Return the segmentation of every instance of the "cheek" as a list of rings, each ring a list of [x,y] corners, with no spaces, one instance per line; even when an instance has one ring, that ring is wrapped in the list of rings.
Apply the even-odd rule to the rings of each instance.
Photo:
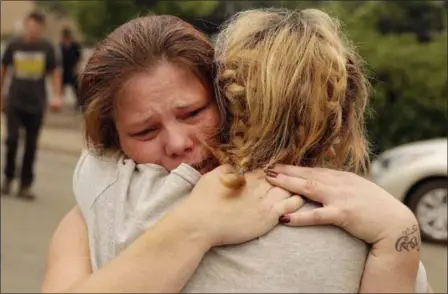
[[[216,106],[214,106],[205,112],[203,118],[198,125],[198,128],[202,137],[208,139],[217,135],[219,120],[219,118]]]
[[[120,141],[122,150],[126,155],[128,157],[137,163],[153,163],[157,164],[160,163],[161,155],[161,151],[157,150],[157,146],[156,142],[152,141],[139,141],[131,138],[127,138]]]

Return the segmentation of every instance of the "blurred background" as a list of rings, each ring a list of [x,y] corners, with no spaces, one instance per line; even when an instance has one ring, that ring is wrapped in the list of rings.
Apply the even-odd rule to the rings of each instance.
[[[79,47],[80,58],[78,71],[81,71],[95,44],[115,28],[131,18],[148,13],[177,15],[190,22],[212,39],[219,30],[219,25],[233,14],[241,10],[261,7],[320,8],[339,18],[344,29],[366,61],[374,91],[371,98],[367,129],[374,153],[371,178],[411,208],[419,220],[425,242],[422,248],[422,259],[427,269],[429,281],[436,293],[447,293],[447,101],[448,95],[447,72],[447,17],[448,1],[283,1],[185,1],[129,0],[125,1],[1,1],[1,54],[9,41],[22,33],[24,20],[31,11],[39,11],[46,16],[45,37],[51,41],[61,57],[61,38],[63,29],[70,30],[72,39]],[[71,183],[72,173],[83,144],[81,115],[76,106],[76,95],[71,87],[64,87],[64,107],[58,112],[48,111],[40,137],[36,166],[36,202],[22,201],[14,197],[1,197],[1,292],[35,292],[39,289],[45,267],[45,261],[50,237],[60,219],[75,204]],[[2,114],[1,130],[2,142],[1,154],[3,171],[4,144],[4,119]],[[8,91],[8,77],[2,90]]]

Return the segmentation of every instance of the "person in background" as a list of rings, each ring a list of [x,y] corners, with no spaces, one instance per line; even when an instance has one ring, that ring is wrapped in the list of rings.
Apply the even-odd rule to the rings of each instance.
[[[15,174],[16,155],[19,143],[19,131],[22,126],[25,130],[26,135],[20,180],[19,197],[30,200],[35,198],[35,194],[30,189],[34,179],[34,165],[38,139],[47,105],[46,83],[45,79],[47,75],[51,76],[53,88],[53,94],[50,105],[53,110],[59,110],[62,104],[61,95],[61,78],[57,63],[55,51],[53,45],[42,37],[45,26],[45,16],[37,12],[31,12],[24,21],[24,34],[9,43],[2,58],[1,73],[1,109],[6,115],[6,142],[5,178],[1,188],[1,195],[9,195]],[[12,78],[7,97],[2,93],[6,74],[11,69]]]
[[[74,40],[72,32],[69,28],[64,28],[62,31],[62,38],[60,46],[62,61],[62,68],[63,72],[62,77],[62,87],[69,86],[72,88],[75,95],[76,101],[75,107],[78,108],[79,106],[77,79],[78,71],[81,58],[81,48],[79,44]]]

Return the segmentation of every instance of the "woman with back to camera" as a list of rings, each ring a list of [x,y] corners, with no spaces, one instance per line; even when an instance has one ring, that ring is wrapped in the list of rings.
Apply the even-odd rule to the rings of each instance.
[[[217,168],[203,176],[191,193],[163,218],[128,245],[115,257],[113,247],[104,264],[92,274],[88,260],[75,260],[74,256],[90,256],[85,243],[62,249],[62,244],[74,237],[66,235],[64,226],[77,227],[79,237],[87,243],[87,235],[83,217],[88,224],[102,211],[116,217],[115,207],[100,206],[117,196],[132,195],[140,182],[126,190],[120,190],[123,184],[132,184],[133,173],[136,168],[142,178],[157,165],[173,172],[183,161],[205,173],[212,167],[203,165],[208,157],[198,130],[205,133],[218,123],[218,112],[210,91],[210,72],[203,70],[209,66],[211,46],[187,25],[175,18],[158,16],[133,20],[112,33],[95,51],[83,76],[86,104],[87,135],[96,148],[99,142],[105,151],[121,151],[127,156],[109,164],[112,157],[90,157],[85,154],[76,170],[81,171],[101,163],[110,170],[109,177],[86,179],[83,174],[75,174],[75,190],[83,216],[75,209],[55,233],[44,289],[68,289],[75,291],[181,291],[207,250],[213,246],[184,289],[202,291],[221,286],[208,284],[215,278],[213,271],[219,273],[224,281],[235,275],[237,287],[225,291],[245,291],[251,281],[262,284],[256,256],[276,257],[272,269],[266,268],[271,279],[266,287],[294,291],[320,286],[321,291],[358,287],[364,262],[343,254],[354,252],[363,255],[366,246],[333,227],[311,228],[290,228],[278,226],[265,235],[274,226],[281,211],[280,207],[291,198],[297,207],[300,197],[290,198],[279,190],[269,188],[256,172],[247,172],[243,180],[232,172],[254,168],[237,161],[245,158],[237,154],[232,158],[232,143],[223,138],[220,151],[208,141],[220,161],[228,160],[230,164]],[[384,288],[391,290],[413,288],[418,257],[416,251],[396,253],[388,242],[399,237],[405,227],[416,223],[409,211],[383,191],[355,174],[334,171],[338,184],[334,189],[337,197],[353,196],[352,207],[337,202],[325,211],[335,211],[337,217],[330,221],[374,245],[366,264],[383,267],[394,272],[378,276],[366,266],[360,290],[365,292],[381,285],[371,282],[382,278]],[[300,15],[266,11],[256,15],[260,21],[266,17],[289,30],[288,26],[304,19],[307,25],[325,20],[309,11]],[[339,271],[323,277],[326,281],[319,285],[318,268],[325,262],[324,257],[344,259],[348,262],[336,267]],[[236,138],[231,126],[237,126],[239,114],[251,117],[253,113],[238,113],[231,109],[245,100],[233,101],[227,106],[225,101],[219,101],[233,117],[228,128],[229,138]],[[375,204],[387,216],[391,211],[400,216],[393,226],[372,222],[378,215],[369,208]],[[318,252],[308,249],[307,244],[295,243],[278,236],[296,234],[316,247],[324,241],[334,247]],[[300,271],[299,266],[304,266],[294,252],[302,252],[303,257],[320,258],[320,262],[306,265],[307,270]],[[182,40],[204,45],[206,54],[200,55],[196,45],[167,47]],[[244,258],[237,273],[226,267],[226,262],[235,261],[236,255]],[[318,161],[326,151],[323,145],[321,153],[316,151],[308,166],[320,166],[323,162]],[[59,269],[73,261],[74,278]],[[261,239],[236,246],[218,248],[217,245],[241,243],[262,235]],[[81,195],[92,188],[87,180],[93,180],[97,187],[93,194]],[[136,203],[124,203],[118,210],[130,208],[144,198],[136,197]],[[313,169],[313,176],[329,175],[326,170]],[[244,188],[235,190],[227,185],[245,182]],[[269,248],[281,249],[278,256],[269,256]],[[284,157],[277,162],[293,163],[295,158]],[[254,11],[239,15],[234,21],[243,20]],[[281,185],[283,175],[269,181]],[[160,43],[144,41],[157,35]],[[373,197],[369,206],[360,197]],[[263,159],[254,157],[256,165],[264,165]],[[189,72],[185,55],[192,59]],[[374,190],[362,191],[367,182]],[[316,197],[310,189],[305,195],[311,198]],[[340,244],[352,244],[338,252]],[[289,37],[294,35],[275,32],[278,36]],[[313,206],[307,203],[307,208],[300,215],[304,215]],[[131,210],[128,214],[148,212]],[[344,145],[345,136],[337,136]],[[262,186],[254,193],[252,186]],[[163,207],[160,199],[154,206]],[[159,169],[160,176],[169,176]],[[190,238],[196,236],[194,247]],[[358,269],[354,274],[347,268]],[[89,230],[100,222],[90,224]],[[61,281],[59,285],[53,284],[56,279]],[[157,200],[157,195],[146,194]],[[96,113],[98,120],[92,120]],[[336,213],[342,210],[350,213]],[[210,271],[204,272],[208,265]]]

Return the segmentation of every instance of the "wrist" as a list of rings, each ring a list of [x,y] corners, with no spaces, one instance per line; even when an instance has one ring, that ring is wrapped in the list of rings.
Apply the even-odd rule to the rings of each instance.
[[[417,237],[418,241],[420,242],[419,226],[416,218],[412,211],[403,205],[398,209],[396,209],[393,219],[387,226],[384,226],[384,230],[380,233],[374,245],[378,243],[386,244],[388,242],[393,242],[406,235],[410,238]],[[399,239],[404,241],[404,238]]]
[[[160,223],[165,227],[164,229],[174,235],[178,236],[179,240],[188,244],[193,244],[195,248],[204,254],[213,246],[213,242],[209,235],[201,224],[189,213],[184,213],[184,211],[179,205],[163,219]]]
[[[415,218],[409,220],[409,221],[397,224],[394,228],[390,228],[388,232],[377,242],[372,245],[371,253],[377,255],[384,255],[396,257],[403,257],[408,258],[415,257],[420,261],[420,251],[421,243],[420,232],[418,224]]]
[[[400,292],[409,293],[414,292],[418,269],[420,261],[420,249],[421,243],[418,225],[416,221],[402,223],[398,221],[395,226],[396,229],[391,228],[383,239],[373,244],[366,262],[362,284],[362,292]]]

